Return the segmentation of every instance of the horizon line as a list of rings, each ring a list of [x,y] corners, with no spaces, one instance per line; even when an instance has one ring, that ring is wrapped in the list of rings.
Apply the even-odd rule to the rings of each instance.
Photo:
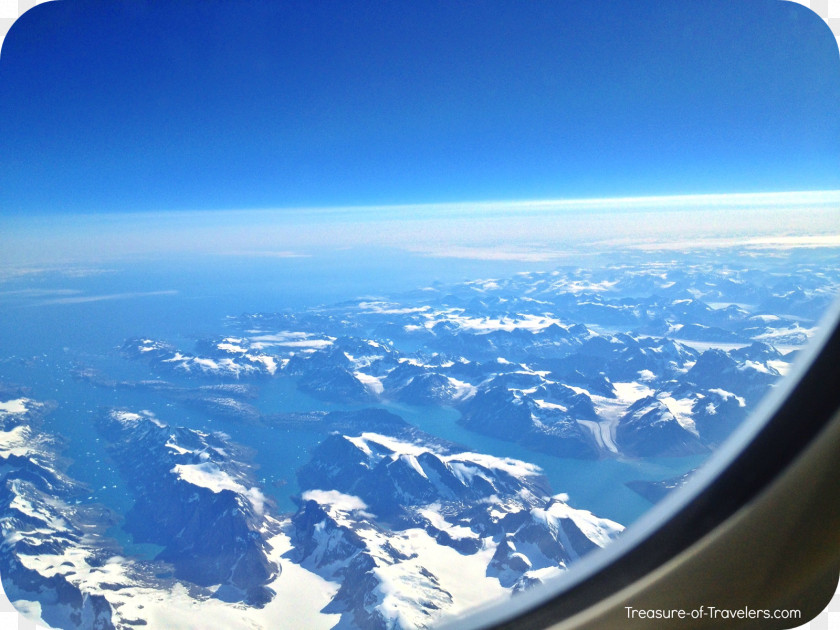
[[[448,210],[469,213],[484,211],[510,212],[519,210],[537,212],[584,210],[641,211],[691,209],[756,208],[763,205],[772,207],[787,206],[821,206],[840,202],[840,189],[819,190],[659,195],[569,198],[451,201],[393,204],[288,206],[228,208],[77,211],[43,212],[28,214],[0,214],[0,221],[35,219],[87,218],[94,219],[141,218],[208,215],[261,215],[306,213],[336,215],[355,213],[364,214],[392,211],[413,211],[418,213]]]

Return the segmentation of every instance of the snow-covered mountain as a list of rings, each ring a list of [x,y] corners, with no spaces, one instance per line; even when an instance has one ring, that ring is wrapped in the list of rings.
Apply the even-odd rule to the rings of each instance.
[[[297,313],[247,315],[230,321],[238,333],[199,342],[191,353],[148,338],[129,339],[124,348],[128,356],[144,359],[163,374],[174,371],[196,378],[290,378],[299,390],[324,402],[344,404],[397,403],[457,408],[465,428],[559,456],[588,458],[682,455],[707,451],[726,437],[787,369],[793,352],[812,332],[817,304],[823,305],[834,285],[828,277],[819,282],[794,274],[765,276],[749,271],[698,265],[677,270],[642,264],[639,268],[569,269],[423,289],[400,298],[359,300]],[[786,295],[797,304],[770,315],[765,305]],[[638,413],[641,400],[651,398],[644,406],[655,413]],[[228,407],[244,408],[241,399]]]
[[[296,553],[292,558],[329,580],[341,579],[342,585],[328,609],[341,612],[343,618],[362,628],[425,627],[444,616],[461,612],[481,602],[525,589],[565,570],[572,561],[607,543],[624,529],[621,525],[568,506],[565,495],[553,495],[538,467],[521,461],[494,457],[417,439],[407,440],[375,433],[352,435],[334,434],[321,443],[313,453],[312,461],[300,470],[301,508],[292,520]]]
[[[154,560],[128,559],[117,541],[105,533],[120,521],[116,514],[84,500],[85,488],[62,472],[54,439],[32,427],[43,404],[24,398],[0,401],[2,480],[0,523],[3,539],[0,567],[6,592],[36,619],[62,627],[119,628],[153,621],[184,628],[192,611],[230,620],[238,611],[240,618],[225,627],[249,627],[291,605],[286,597],[294,579],[296,592],[314,607],[305,614],[327,628],[337,623],[362,628],[423,627],[494,598],[507,596],[560,573],[576,558],[606,544],[623,530],[621,525],[569,506],[564,495],[554,495],[535,465],[467,451],[425,435],[382,410],[333,414],[333,427],[364,423],[392,433],[331,434],[313,452],[311,461],[300,470],[300,508],[292,517],[280,518],[253,479],[245,450],[225,436],[166,425],[150,412],[113,409],[104,412],[97,425],[136,500],[122,525],[135,542],[159,545]]]
[[[0,577],[7,594],[34,619],[62,628],[191,627],[204,617],[225,628],[420,628],[535,586],[565,572],[577,559],[608,544],[625,529],[599,501],[599,495],[645,504],[630,488],[654,503],[684,480],[739,425],[786,372],[838,285],[838,274],[789,261],[757,270],[743,261],[722,263],[713,256],[691,264],[655,263],[642,254],[633,264],[561,269],[423,287],[399,295],[369,296],[332,305],[230,317],[208,333],[172,336],[139,330],[104,358],[75,348],[37,369],[60,371],[40,395],[0,384]],[[0,375],[33,373],[40,359],[0,358]],[[574,474],[598,476],[608,470],[596,492]],[[81,453],[92,471],[70,461]]]
[[[135,542],[158,544],[162,549],[155,559],[174,565],[174,576],[202,586],[218,585],[217,595],[228,600],[238,600],[257,605],[269,600],[272,594],[264,587],[280,569],[270,558],[264,534],[272,529],[266,517],[266,497],[254,483],[244,463],[246,453],[222,434],[215,434],[165,425],[149,412],[110,410],[99,420],[99,430],[109,442],[112,456],[135,499],[134,505],[126,515],[126,531],[132,535]]]
[[[112,607],[104,597],[86,583],[87,576],[99,569],[105,577],[109,573],[107,559],[117,553],[117,545],[105,536],[106,528],[115,521],[115,516],[102,506],[77,505],[82,488],[62,472],[62,465],[55,451],[55,439],[39,430],[40,418],[46,407],[43,403],[21,396],[0,400],[0,563],[4,591],[12,601],[20,600],[43,620],[58,627],[86,627],[106,630],[112,628]]]

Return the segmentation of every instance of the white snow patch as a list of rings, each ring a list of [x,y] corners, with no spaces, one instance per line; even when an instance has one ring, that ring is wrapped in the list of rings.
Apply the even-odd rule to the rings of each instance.
[[[746,360],[742,368],[739,365],[739,369],[746,369],[750,369],[766,374],[771,375],[775,375],[767,366],[762,363],[755,361],[750,360]]]
[[[274,334],[270,334],[258,335],[251,338],[250,349],[259,350],[272,346],[291,347],[308,348],[317,349],[326,347],[333,344],[335,338],[312,338],[311,334],[303,332],[282,331]]]
[[[617,284],[617,281],[609,281],[595,282],[579,280],[570,280],[566,279],[552,283],[552,288],[575,294],[586,292],[604,292],[608,291]]]
[[[790,363],[783,360],[769,360],[765,363],[772,369],[775,369],[781,375],[787,374],[790,369]]]
[[[424,478],[428,479],[427,475],[420,465],[416,457],[412,455],[400,455],[399,459],[409,464],[414,471]]]
[[[19,398],[0,402],[0,414],[22,414],[28,411],[27,403],[33,402],[25,398]]]
[[[380,583],[375,592],[380,597],[377,610],[400,627],[424,627],[450,617],[459,615],[490,601],[506,599],[511,591],[502,587],[496,579],[485,574],[496,548],[490,538],[483,541],[483,548],[475,554],[463,555],[450,547],[441,545],[423,529],[412,528],[391,536],[374,540],[372,530],[359,531],[374,550],[387,542],[409,557],[416,555],[416,559],[395,563],[389,562],[387,555],[374,552],[378,566],[372,571]],[[421,567],[435,576],[442,592],[429,587],[429,579],[419,573]],[[431,602],[439,608],[430,610],[421,605],[425,602]]]
[[[282,558],[294,548],[287,534],[280,534],[267,541],[273,550],[269,557],[273,562],[282,563],[282,572],[268,585],[277,595],[263,609],[245,608],[248,618],[253,619],[254,627],[269,628],[278,627],[279,620],[283,620],[283,626],[290,628],[303,628],[315,630],[326,630],[335,627],[340,618],[339,614],[321,612],[329,603],[338,591],[340,584],[330,582],[298,565]]]
[[[626,403],[631,404],[643,398],[653,395],[654,391],[649,387],[641,383],[635,382],[614,382],[613,386],[619,399]]]
[[[697,434],[692,412],[692,407],[695,401],[689,398],[677,399],[673,398],[670,393],[663,393],[657,397],[668,409],[682,427],[693,433]]]
[[[565,406],[555,403],[548,402],[540,399],[533,399],[539,408],[552,409],[559,410],[565,412],[568,410]]]
[[[465,452],[442,457],[441,459],[448,463],[454,461],[465,461],[474,463],[489,468],[496,468],[520,479],[525,477],[538,475],[542,473],[542,469],[535,464],[507,457],[503,458],[482,453],[470,452]]]
[[[745,399],[731,392],[718,388],[714,388],[709,390],[711,392],[716,394],[721,397],[726,401],[730,398],[734,398],[738,403],[739,407],[745,407],[746,405]]]
[[[476,391],[476,387],[470,384],[451,377],[447,377],[451,385],[454,387],[455,391],[452,397],[457,400],[465,400],[475,395]],[[449,367],[444,365],[443,367]]]
[[[182,455],[194,452],[182,447],[173,441],[174,439],[174,435],[169,437],[171,438],[166,442],[165,447],[169,448]]]
[[[292,548],[289,536],[281,533],[268,538],[269,560],[283,567],[267,585],[277,595],[262,608],[246,606],[238,602],[226,602],[191,592],[184,583],[176,582],[166,589],[156,584],[148,586],[135,578],[133,561],[116,555],[93,566],[87,563],[91,556],[90,551],[82,547],[70,547],[61,554],[21,555],[21,565],[48,578],[59,574],[93,595],[101,595],[110,603],[114,614],[114,624],[118,627],[129,626],[124,621],[143,619],[150,628],[165,628],[169,630],[195,630],[197,620],[212,620],[211,626],[233,630],[253,630],[257,628],[276,628],[280,622],[284,628],[305,628],[315,630],[327,630],[336,626],[340,618],[339,613],[321,613],[338,591],[340,585],[328,581],[283,558]],[[15,607],[33,617],[40,617],[41,609],[39,603],[21,599],[15,602]],[[108,588],[107,584],[119,584],[121,589]],[[50,627],[39,619],[38,626]]]
[[[367,374],[357,371],[353,373],[356,379],[360,381],[373,395],[380,395],[384,391],[384,387],[379,377]]]
[[[567,384],[566,386],[577,394],[584,394],[590,397],[591,398],[592,396],[590,392],[586,389],[581,387],[576,386]]]
[[[33,443],[31,429],[24,425],[20,425],[8,431],[0,431],[0,457],[6,459],[10,456],[27,457],[36,452],[32,447]]]
[[[440,455],[439,451],[433,447],[415,444],[380,434],[369,432],[364,432],[357,438],[344,437],[358,446],[357,440],[361,439],[367,442],[374,442],[397,454],[406,454],[418,456],[426,452],[431,452],[435,454]],[[367,446],[367,451],[372,454],[371,449]]]
[[[553,324],[561,325],[560,320],[546,315],[520,314],[495,318],[485,317],[472,317],[462,314],[462,309],[451,309],[430,318],[425,325],[430,329],[436,324],[441,321],[453,323],[463,330],[469,330],[484,333],[498,330],[511,331],[518,329],[528,330],[534,332],[547,328]]]
[[[204,370],[208,370],[217,371],[219,367],[218,363],[212,359],[199,357],[195,357],[193,360],[195,364],[196,364]]]
[[[431,308],[426,305],[418,307],[403,307],[398,304],[382,301],[370,301],[368,302],[360,302],[357,306],[361,309],[368,312],[380,314],[400,314],[421,313],[429,310]]]
[[[454,525],[446,521],[444,517],[439,512],[440,504],[431,504],[423,508],[419,509],[418,512],[429,521],[430,524],[437,529],[445,532],[452,538],[458,540],[468,538],[476,538],[476,534],[468,527],[458,525]]]
[[[208,461],[198,464],[178,464],[170,470],[186,482],[196,486],[207,488],[214,493],[219,493],[225,490],[229,490],[248,498],[256,514],[263,514],[265,498],[257,488],[247,488],[233,479],[229,474],[222,470],[213,462]]]
[[[143,420],[147,420],[162,428],[166,426],[157,419],[152,411],[142,410],[138,413],[131,412],[123,410],[111,410],[110,415],[112,419],[116,420],[125,425],[135,425]]]
[[[217,344],[217,349],[231,353],[244,354],[248,351],[246,349],[236,344],[226,341]]]
[[[645,382],[649,382],[655,380],[656,376],[651,370],[646,369],[639,371],[639,377],[641,381]]]
[[[766,323],[771,322],[780,321],[781,318],[779,316],[770,314],[757,314],[750,317],[749,319],[754,320],[758,320]]]
[[[542,472],[541,468],[534,464],[511,458],[504,458],[476,452],[462,452],[447,454],[432,445],[416,444],[400,440],[392,437],[370,432],[366,432],[357,437],[343,436],[371,458],[383,457],[374,452],[370,447],[369,443],[374,443],[384,447],[396,456],[407,455],[416,457],[427,452],[432,453],[456,470],[465,471],[470,463],[492,469],[497,469],[519,478],[538,475]],[[474,475],[477,471],[471,468],[469,474]]]
[[[249,360],[256,363],[262,363],[265,367],[268,373],[272,375],[276,373],[277,369],[277,363],[274,357],[267,355],[255,355],[249,354],[245,356]]]
[[[356,496],[345,494],[335,490],[326,490],[312,489],[302,493],[301,498],[305,501],[314,501],[319,504],[323,505],[327,505],[339,510],[349,512],[366,510],[368,506],[363,500]]]
[[[374,456],[373,452],[369,446],[366,439],[362,436],[357,437],[343,436],[344,438],[362,451],[367,457],[371,458]]]
[[[624,526],[612,520],[596,517],[589,511],[570,507],[565,501],[565,495],[557,495],[554,502],[546,509],[532,508],[532,514],[544,520],[551,527],[560,527],[556,520],[568,518],[573,521],[585,536],[600,547],[604,547],[608,544],[619,534],[624,531]],[[570,544],[567,548],[572,548]]]

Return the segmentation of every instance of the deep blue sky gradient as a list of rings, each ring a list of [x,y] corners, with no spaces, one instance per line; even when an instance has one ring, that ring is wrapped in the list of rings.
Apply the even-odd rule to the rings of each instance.
[[[83,212],[352,205],[828,189],[840,189],[840,59],[832,33],[812,12],[791,2],[768,1],[462,2],[95,2],[68,0],[39,5],[14,23],[0,54],[0,213]]]

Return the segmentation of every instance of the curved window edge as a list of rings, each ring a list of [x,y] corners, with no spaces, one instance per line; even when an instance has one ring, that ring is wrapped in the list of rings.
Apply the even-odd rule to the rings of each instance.
[[[815,335],[791,370],[750,416],[677,492],[673,492],[639,519],[618,540],[584,558],[554,583],[519,595],[510,601],[489,605],[442,628],[563,628],[588,628],[586,620],[605,613],[616,603],[636,592],[639,603],[646,588],[648,596],[657,571],[669,571],[668,562],[697,562],[698,546],[721,551],[709,538],[728,535],[752,507],[762,514],[763,500],[777,507],[782,495],[789,496],[789,478],[825,493],[802,492],[792,498],[822,512],[809,518],[812,526],[806,537],[824,542],[820,555],[829,567],[800,590],[799,597],[817,593],[818,606],[824,607],[833,595],[840,567],[840,490],[840,457],[840,358],[840,298],[823,317]],[[751,547],[753,557],[770,544],[764,530],[753,532],[752,544],[742,537],[737,539]],[[721,567],[711,579],[738,590],[737,576],[720,575]],[[679,583],[679,590],[704,588],[702,584]],[[791,555],[788,549],[779,549],[766,555]],[[787,624],[787,628],[807,622],[805,616]],[[809,559],[799,558],[799,564],[806,565]],[[820,612],[820,607],[810,611],[812,616]]]

